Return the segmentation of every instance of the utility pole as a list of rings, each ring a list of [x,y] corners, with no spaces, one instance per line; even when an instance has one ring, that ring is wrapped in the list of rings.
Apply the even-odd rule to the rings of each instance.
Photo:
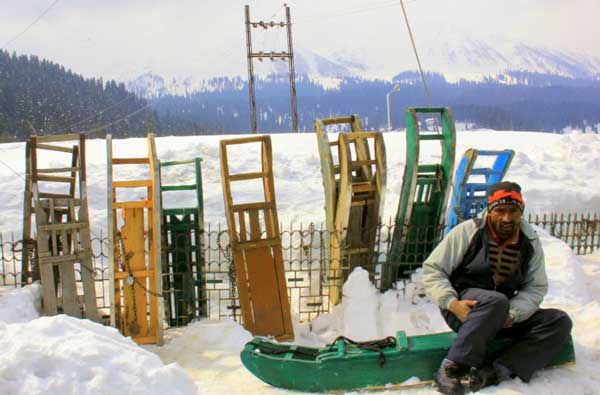
[[[294,132],[298,132],[298,125],[297,102],[296,95],[295,76],[294,59],[293,52],[292,37],[290,8],[286,5],[285,7],[286,11],[287,39],[288,37],[289,68],[290,90],[291,103],[292,123],[292,128]]]
[[[390,91],[386,94],[387,110],[387,123],[388,127],[387,128],[388,132],[391,132],[391,124],[390,105],[390,95],[394,92],[396,92],[400,90],[400,85],[396,84],[397,85],[394,85],[391,91]]]
[[[268,59],[272,61],[280,60],[289,62],[290,103],[291,107],[292,125],[293,132],[298,132],[298,121],[294,61],[292,38],[290,8],[286,5],[286,22],[265,21],[253,22],[250,19],[249,5],[245,5],[246,40],[247,44],[248,74],[250,105],[251,129],[251,133],[257,133],[256,101],[253,59],[256,58],[260,61],[264,59]],[[287,51],[275,52],[274,51],[268,52],[262,51],[254,52],[252,47],[251,34],[253,28],[261,28],[266,29],[275,28],[287,28]]]

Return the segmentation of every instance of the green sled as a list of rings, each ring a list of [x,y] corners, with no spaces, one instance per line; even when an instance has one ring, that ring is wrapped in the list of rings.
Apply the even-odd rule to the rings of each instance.
[[[273,386],[292,390],[312,392],[333,392],[366,389],[385,389],[391,386],[397,386],[414,377],[418,378],[421,384],[431,381],[448,351],[455,337],[455,333],[449,332],[407,337],[404,331],[399,331],[396,336],[372,342],[356,343],[340,337],[330,345],[319,348],[274,343],[258,337],[247,343],[241,354],[241,360],[245,367],[259,379]],[[556,356],[549,366],[571,364],[575,362],[575,356],[572,339],[570,336],[560,353]],[[507,339],[496,339],[490,344],[488,355],[492,358],[510,345],[511,341]]]

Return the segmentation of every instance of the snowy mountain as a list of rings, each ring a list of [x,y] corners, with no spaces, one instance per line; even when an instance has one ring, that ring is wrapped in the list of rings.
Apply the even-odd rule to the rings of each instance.
[[[167,78],[152,71],[147,71],[134,79],[127,81],[126,85],[129,90],[142,97],[149,98],[156,98],[167,95],[174,95],[185,96],[197,92],[216,92],[229,89],[238,90],[243,88],[244,81],[247,81],[247,75],[231,75],[236,82],[232,85],[225,79],[219,79],[225,75],[215,75],[208,78],[203,78],[191,75],[176,76]],[[337,88],[343,77],[347,77],[360,75],[360,71],[365,70],[367,67],[356,60],[345,58],[341,55],[332,60],[308,50],[296,51],[294,67],[297,76],[306,75],[312,80],[327,88]],[[255,68],[259,71],[257,75],[259,79],[272,79],[274,75],[286,76],[281,82],[287,83],[287,74],[289,66],[287,62],[279,60],[271,61],[267,55],[263,61],[255,60]]]
[[[502,40],[493,42],[457,36],[451,37],[444,34],[445,40],[435,40],[437,45],[429,47],[420,54],[422,64],[426,71],[440,73],[450,82],[461,80],[480,81],[492,79],[508,84],[524,83],[515,79],[511,72],[527,72],[552,75],[576,79],[600,79],[600,59],[584,54],[569,52],[521,42]],[[347,51],[340,51],[325,55],[301,48],[296,51],[295,62],[296,75],[306,75],[313,81],[328,89],[338,89],[343,77],[358,77],[370,80],[380,79],[391,81],[393,76],[405,71],[416,69],[412,58],[399,62],[391,61],[383,63],[379,58],[365,57],[361,60]],[[157,98],[168,94],[184,96],[196,92],[212,92],[227,89],[242,89],[246,74],[230,75],[240,77],[234,86],[217,83],[210,77],[219,77],[223,74],[211,76],[189,74],[168,77],[149,71],[126,83],[128,89],[145,98]],[[272,61],[267,57],[261,62],[255,61],[256,76],[260,79],[268,78],[270,74],[285,75],[288,70],[288,63],[280,60]]]

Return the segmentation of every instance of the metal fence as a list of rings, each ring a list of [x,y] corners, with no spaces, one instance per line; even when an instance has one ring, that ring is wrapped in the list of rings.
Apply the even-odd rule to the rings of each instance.
[[[597,213],[592,214],[564,213],[548,213],[544,214],[529,215],[527,220],[531,223],[541,227],[546,230],[553,236],[562,240],[570,246],[576,254],[581,255],[589,254],[600,249],[600,215]]]
[[[351,269],[350,260],[344,260],[335,272],[331,270],[328,244],[331,234],[321,226],[309,225],[295,225],[281,231],[282,246],[286,278],[292,311],[302,321],[309,321],[330,309],[329,294],[333,287],[340,288]],[[227,229],[220,226],[213,227],[209,225],[203,234],[204,262],[200,273],[194,273],[195,280],[201,282],[196,301],[197,311],[203,310],[208,318],[217,319],[229,317],[240,322],[241,317],[235,282],[235,270],[232,264]],[[587,254],[600,249],[600,217],[596,214],[546,214],[529,216],[530,222],[548,230],[550,234],[563,240],[578,254]],[[105,316],[108,315],[109,295],[108,239],[101,230],[92,240],[97,301]],[[1,251],[0,272],[0,285],[20,286],[23,282],[21,263],[22,241],[15,239],[12,235],[8,238],[0,234]],[[372,281],[378,289],[382,287],[382,274],[391,244],[391,236],[394,231],[393,220],[379,225],[376,234],[376,248],[364,261],[368,264],[362,266],[369,271]],[[414,262],[416,255],[410,251],[401,256],[402,262],[410,266],[421,262]],[[176,299],[177,290],[165,288],[163,293],[167,299]],[[423,244],[432,242],[424,239]],[[171,280],[164,284],[173,284]],[[165,276],[173,275],[166,272]]]

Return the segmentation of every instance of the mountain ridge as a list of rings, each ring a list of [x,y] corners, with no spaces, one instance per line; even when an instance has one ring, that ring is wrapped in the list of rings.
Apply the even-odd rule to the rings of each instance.
[[[446,41],[436,48],[430,47],[425,52],[426,72],[441,74],[448,82],[467,81],[484,81],[495,80],[501,83],[510,84],[514,81],[511,75],[525,72],[558,76],[578,80],[600,80],[600,59],[587,55],[568,52],[520,42],[500,42],[494,47],[482,40],[463,39],[461,46],[452,46]],[[416,69],[399,69],[390,76],[377,74],[377,65],[373,65],[350,58],[345,53],[332,53],[330,59],[311,50],[301,49],[296,51],[295,64],[296,75],[308,78],[327,89],[339,89],[344,78],[360,78],[370,81],[380,80],[393,82],[396,75]],[[222,78],[232,78],[238,82],[237,89],[241,89],[248,76],[230,75],[220,75],[212,77],[196,77],[192,75],[186,75],[166,77],[152,71],[146,72],[126,82],[127,88],[142,97],[152,99],[167,95],[188,95],[198,92],[212,92],[227,88],[214,83]],[[267,57],[263,63],[269,63],[266,67],[262,66],[261,73],[255,73],[257,80],[269,80],[274,75],[287,75],[287,62],[278,61],[270,62]]]

